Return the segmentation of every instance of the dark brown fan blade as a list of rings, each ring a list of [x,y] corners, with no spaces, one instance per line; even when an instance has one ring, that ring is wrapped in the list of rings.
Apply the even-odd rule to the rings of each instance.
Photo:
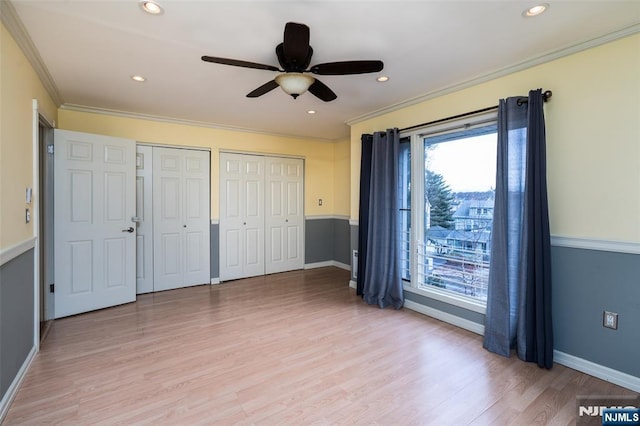
[[[308,91],[323,101],[328,102],[336,99],[337,95],[327,86],[323,83],[316,79],[314,83],[309,87]]]
[[[310,58],[309,50],[310,48],[309,44],[310,34],[309,27],[303,24],[290,22],[285,25],[283,45],[283,54],[285,61],[284,61],[289,67],[288,71],[302,71],[308,66]]]
[[[376,60],[360,60],[356,61],[352,61],[334,62],[314,65],[310,70],[311,73],[322,75],[341,75],[358,74],[378,72],[382,70],[384,66],[382,61]]]
[[[257,63],[245,61],[226,58],[213,57],[209,56],[202,56],[201,59],[206,62],[216,63],[226,65],[248,68],[265,70],[274,71],[282,71],[275,66]]]
[[[278,85],[275,80],[272,80],[254,90],[245,96],[251,98],[255,98],[261,96],[278,87]]]

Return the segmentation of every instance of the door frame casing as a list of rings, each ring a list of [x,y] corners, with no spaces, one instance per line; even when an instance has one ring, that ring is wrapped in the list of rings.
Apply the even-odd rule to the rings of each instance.
[[[43,242],[40,233],[40,217],[41,209],[39,200],[40,198],[40,191],[45,189],[40,187],[40,163],[41,161],[40,124],[48,128],[48,137],[50,137],[52,142],[55,126],[55,122],[46,117],[44,113],[39,110],[38,101],[35,97],[32,101],[32,201],[29,206],[30,210],[34,242],[34,259],[33,263],[34,295],[33,303],[34,319],[34,328],[33,335],[35,352],[39,351],[40,345],[40,310],[41,306],[40,291],[40,283],[42,271],[40,267],[41,259],[41,249]],[[53,210],[45,213],[53,215]],[[45,309],[45,314],[52,314]],[[44,295],[50,294],[45,291]]]

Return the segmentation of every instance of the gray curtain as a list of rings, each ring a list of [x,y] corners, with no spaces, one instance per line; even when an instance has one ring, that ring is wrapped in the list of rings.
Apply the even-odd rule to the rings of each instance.
[[[484,348],[504,356],[510,356],[511,348],[515,347],[518,357],[526,361],[537,362],[540,367],[551,368],[553,364],[553,339],[551,309],[551,268],[546,173],[546,147],[542,89],[530,91],[528,98],[517,97],[500,100],[498,111],[498,148],[496,189],[489,283],[485,325]]]
[[[358,292],[368,304],[374,304],[382,308],[389,306],[399,309],[403,306],[403,290],[400,267],[399,236],[397,213],[397,192],[399,179],[398,168],[399,129],[391,129],[386,131],[362,136],[363,150],[362,162],[371,164],[361,164],[361,181],[359,235],[359,251]]]

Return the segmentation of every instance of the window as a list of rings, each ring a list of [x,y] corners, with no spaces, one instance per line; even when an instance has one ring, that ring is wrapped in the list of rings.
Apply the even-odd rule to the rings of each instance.
[[[426,128],[402,139],[400,151],[400,222],[402,233],[402,253],[403,277],[410,287],[427,291],[434,290],[440,294],[465,298],[481,304],[486,303],[493,217],[496,164],[496,112],[461,123],[447,123],[447,128]]]

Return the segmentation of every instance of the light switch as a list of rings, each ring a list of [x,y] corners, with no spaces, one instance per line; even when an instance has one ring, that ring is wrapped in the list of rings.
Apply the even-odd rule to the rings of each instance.
[[[28,208],[26,209],[25,220],[27,224],[30,223],[31,218],[30,211]]]

